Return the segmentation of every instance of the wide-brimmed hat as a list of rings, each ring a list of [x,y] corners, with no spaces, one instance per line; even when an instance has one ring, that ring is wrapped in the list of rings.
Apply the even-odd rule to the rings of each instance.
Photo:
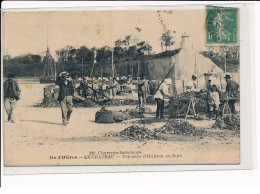
[[[211,81],[211,85],[214,85],[220,87],[220,83],[219,82],[216,78],[216,77],[211,76],[207,79],[210,81]]]
[[[108,78],[104,77],[103,78],[104,81],[109,81]]]
[[[59,74],[63,77],[68,76],[70,74],[65,71],[63,72],[62,72]]]
[[[197,78],[197,76],[193,75],[192,76],[193,79]]]
[[[226,74],[224,78],[227,79],[231,79],[231,75],[230,74]]]

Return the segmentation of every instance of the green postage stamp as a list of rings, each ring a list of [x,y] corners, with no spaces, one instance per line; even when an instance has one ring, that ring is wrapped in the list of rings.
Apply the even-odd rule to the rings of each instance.
[[[236,8],[224,7],[214,7],[210,6],[206,8],[206,35],[207,33],[206,42],[208,44],[237,44],[238,42],[238,9]]]

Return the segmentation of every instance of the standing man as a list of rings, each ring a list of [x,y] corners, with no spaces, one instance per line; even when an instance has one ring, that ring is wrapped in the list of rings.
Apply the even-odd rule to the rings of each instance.
[[[17,83],[14,79],[14,74],[9,73],[7,76],[8,78],[4,83],[3,87],[4,89],[4,104],[8,117],[8,121],[10,121],[13,123],[15,123],[14,113],[13,113],[16,106],[16,102],[20,99],[20,92],[21,92]]]
[[[144,104],[146,104],[146,99],[149,94],[150,94],[149,82],[150,81],[146,80],[146,76],[143,76],[144,90]]]
[[[168,87],[171,83],[169,82],[171,82],[170,78],[164,80],[163,81],[159,87],[159,88],[155,94],[155,96],[154,97],[157,104],[156,114],[156,118],[159,118],[159,115],[163,120],[164,116],[164,101],[166,97],[169,97],[168,88],[170,87]]]
[[[72,99],[74,95],[74,86],[71,78],[67,76],[70,75],[66,72],[62,72],[55,82],[56,85],[59,85],[59,91],[58,102],[59,100],[61,105],[62,117],[63,125],[66,126],[70,123],[69,122],[71,116],[73,104]]]
[[[88,86],[87,80],[86,77],[84,77],[82,82],[80,82],[80,91],[82,95],[82,97],[87,98]]]
[[[228,73],[225,77],[226,83],[227,83],[226,88],[226,92],[227,92],[232,96],[233,96],[237,93],[239,88],[239,84],[234,81],[231,80],[231,77]],[[235,104],[236,100],[229,100],[228,104],[229,104],[230,109],[231,113],[236,114]]]
[[[141,79],[138,83],[138,102],[139,108],[144,108],[145,100],[145,89],[143,77],[142,80]]]
[[[112,97],[114,100],[115,95],[116,97],[117,92],[117,88],[118,82],[116,78],[114,78],[116,77],[112,78],[112,84],[111,82],[112,92]]]

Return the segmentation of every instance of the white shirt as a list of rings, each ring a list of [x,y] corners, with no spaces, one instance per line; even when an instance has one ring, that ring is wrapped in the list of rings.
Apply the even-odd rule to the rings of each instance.
[[[161,92],[162,90],[163,94],[168,95],[168,86],[164,81],[160,86],[158,90],[155,94],[154,98],[158,98],[162,100],[164,100],[164,97]]]

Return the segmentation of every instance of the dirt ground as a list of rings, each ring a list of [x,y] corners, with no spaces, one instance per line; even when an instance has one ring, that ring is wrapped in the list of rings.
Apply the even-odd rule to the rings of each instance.
[[[214,135],[203,137],[195,136],[173,135],[167,135],[167,140],[131,141],[114,135],[131,125],[133,120],[130,120],[115,124],[99,124],[94,122],[95,114],[100,108],[74,108],[69,126],[62,126],[61,113],[60,108],[34,108],[30,106],[42,101],[44,84],[21,84],[21,99],[18,104],[16,111],[16,123],[7,122],[7,116],[4,110],[4,160],[5,166],[69,165],[119,165],[142,164],[239,164],[240,160],[240,137],[231,131],[210,129],[214,121],[201,121],[189,120],[189,122],[196,126],[205,128],[210,131],[214,132]],[[135,106],[121,106],[119,107],[109,107],[108,110],[124,110],[127,108],[135,108]],[[145,127],[152,128],[156,128],[162,126],[164,122],[154,123]],[[154,111],[156,106],[148,106]],[[155,115],[149,115],[150,118]]]

